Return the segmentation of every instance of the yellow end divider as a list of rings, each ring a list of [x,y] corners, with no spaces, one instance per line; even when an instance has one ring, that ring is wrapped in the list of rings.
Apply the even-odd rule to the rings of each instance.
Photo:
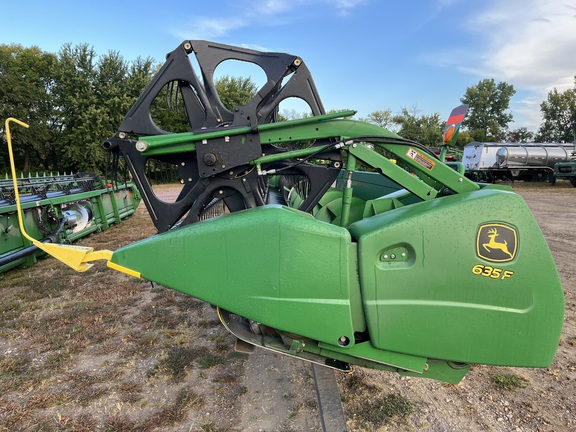
[[[7,140],[11,171],[13,181],[17,212],[21,233],[35,246],[77,271],[82,272],[87,271],[93,264],[90,262],[98,260],[106,260],[108,267],[132,276],[140,278],[140,273],[130,269],[111,262],[113,252],[108,250],[94,251],[92,247],[87,247],[48,243],[43,243],[28,235],[24,225],[20,200],[14,160],[11,141],[9,123],[14,122],[28,129],[29,125],[21,121],[14,118],[8,118],[5,123],[5,127]]]

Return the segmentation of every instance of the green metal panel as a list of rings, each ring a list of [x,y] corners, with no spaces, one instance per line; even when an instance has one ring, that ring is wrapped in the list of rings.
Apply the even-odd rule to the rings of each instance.
[[[400,208],[351,224],[350,232],[359,243],[359,268],[365,312],[372,343],[376,348],[433,358],[469,363],[529,366],[546,366],[550,364],[556,351],[561,331],[564,305],[563,292],[551,254],[542,234],[524,201],[516,194],[497,190],[483,189],[479,191],[445,197]],[[502,237],[494,243],[488,242],[482,233],[497,230]],[[506,242],[512,259],[501,250]],[[508,232],[510,240],[503,240]]]
[[[426,366],[426,358],[382,350],[374,348],[370,342],[364,342],[355,345],[355,346],[349,349],[344,349],[340,347],[335,347],[320,343],[318,346],[322,349],[327,349],[333,352],[338,352],[346,354],[346,355],[358,357],[365,360],[369,359],[377,363],[381,363],[386,365],[404,369],[419,373],[423,372]]]
[[[422,181],[404,169],[400,169],[397,165],[390,160],[365,146],[354,144],[350,150],[350,153],[372,166],[379,168],[383,174],[390,178],[394,181],[402,185],[408,190],[423,200],[435,199],[437,190]]]
[[[352,180],[352,185],[354,192],[354,196],[366,201],[380,197],[404,188],[399,185],[388,178],[376,172],[369,172],[357,171],[353,173]],[[342,191],[344,187],[344,183],[346,175],[346,171],[342,170],[338,177],[337,181],[336,188]]]
[[[0,256],[9,251],[27,246],[31,243],[26,240],[26,244],[24,243],[25,239],[22,237],[18,228],[18,220],[16,212],[0,214]]]
[[[355,263],[355,248],[351,246],[349,233],[346,229],[317,221],[308,214],[280,206],[265,206],[211,219],[155,236],[114,251],[113,262],[140,272],[143,278],[152,280],[205,301],[229,311],[275,328],[336,345],[341,337],[346,337],[353,346],[354,332],[364,330],[365,325],[361,312],[361,303]]]

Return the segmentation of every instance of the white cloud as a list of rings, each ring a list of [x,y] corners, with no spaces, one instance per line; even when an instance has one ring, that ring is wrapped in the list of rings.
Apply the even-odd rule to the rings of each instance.
[[[179,38],[184,39],[214,39],[226,35],[231,31],[245,27],[247,24],[246,19],[240,18],[227,18],[223,19],[213,18],[209,18],[195,19],[190,22],[190,27],[193,31],[178,31]]]
[[[470,25],[477,26],[477,32],[485,35],[489,41],[488,49],[483,53],[483,61],[478,69],[528,87],[534,87],[569,86],[576,71],[576,22],[575,11],[567,5],[557,1],[541,0],[521,0],[500,3],[474,20]]]
[[[332,1],[328,0],[326,3],[330,5],[334,5],[339,11],[341,15],[347,15],[351,9],[355,8],[362,5],[366,3],[366,0],[340,0]]]
[[[204,39],[213,40],[228,35],[234,31],[243,29],[249,26],[269,26],[273,17],[273,24],[280,24],[290,20],[290,12],[297,8],[301,9],[310,6],[318,5],[327,9],[332,9],[337,11],[339,15],[348,15],[352,9],[364,4],[368,0],[270,0],[260,1],[249,0],[232,3],[235,11],[233,15],[220,16],[217,18],[205,16],[196,16],[190,19],[182,25],[175,26],[173,32],[179,39]],[[222,9],[218,9],[215,13],[219,13]]]
[[[553,88],[563,91],[573,86],[576,73],[576,8],[558,0],[509,0],[494,2],[482,13],[469,20],[467,25],[477,36],[482,48],[476,55],[467,58],[468,65],[460,69],[483,78],[490,77],[513,84],[516,89],[526,91],[529,95],[519,103],[519,107],[515,111],[525,117],[527,121],[540,123],[539,104]]]

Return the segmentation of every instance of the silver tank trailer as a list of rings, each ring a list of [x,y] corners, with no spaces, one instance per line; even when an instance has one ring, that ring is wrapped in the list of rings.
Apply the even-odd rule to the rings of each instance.
[[[526,166],[546,166],[552,168],[555,163],[570,160],[570,155],[574,150],[574,144],[531,144],[529,145],[521,145],[507,146],[499,148],[496,153],[497,165],[502,168],[506,167],[510,168]]]

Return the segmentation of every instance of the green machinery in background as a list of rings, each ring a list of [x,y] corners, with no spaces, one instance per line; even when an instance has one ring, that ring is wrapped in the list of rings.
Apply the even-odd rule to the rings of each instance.
[[[103,147],[114,155],[123,157],[159,234],[103,255],[111,267],[182,292],[216,306],[222,323],[239,338],[239,348],[254,345],[345,371],[355,365],[457,383],[474,363],[545,368],[553,361],[563,324],[564,296],[553,258],[539,227],[523,199],[506,188],[474,183],[465,177],[460,165],[450,167],[425,147],[372,124],[351,120],[353,110],[326,114],[309,71],[300,57],[281,53],[265,53],[203,41],[185,41],[168,55],[162,68],[125,117],[115,136],[103,141]],[[266,82],[246,105],[223,107],[213,82],[216,66],[231,59],[256,64],[266,73]],[[173,203],[156,196],[146,177],[148,164],[165,163],[178,170],[182,188]],[[292,121],[279,121],[279,103],[289,98],[301,99],[309,105],[312,116]],[[455,127],[464,115],[461,109],[451,116],[446,129],[445,144],[455,140]],[[184,123],[188,132],[172,133],[170,126]],[[89,252],[77,262],[101,258]],[[166,115],[158,115],[158,107],[166,107]],[[196,74],[189,57],[201,68]]]
[[[106,184],[96,174],[65,175],[49,175],[22,177],[17,179],[25,231],[33,238],[43,243],[71,243],[83,237],[101,231],[133,214],[140,201],[138,192],[133,185],[124,183]],[[19,225],[14,184],[12,179],[0,180],[0,275],[13,268],[30,266],[36,262],[38,257],[46,254],[24,236]]]
[[[570,154],[570,159],[562,162],[557,162],[553,167],[553,172],[550,176],[549,180],[551,184],[555,184],[558,179],[564,179],[569,180],[572,186],[576,187],[576,150]],[[573,141],[576,146],[576,122],[572,122],[572,127],[574,140]]]
[[[576,152],[572,154],[572,160],[563,162],[559,162],[554,165],[553,170],[553,174],[550,175],[550,183],[555,184],[558,179],[564,179],[569,180],[572,186],[576,187]]]

